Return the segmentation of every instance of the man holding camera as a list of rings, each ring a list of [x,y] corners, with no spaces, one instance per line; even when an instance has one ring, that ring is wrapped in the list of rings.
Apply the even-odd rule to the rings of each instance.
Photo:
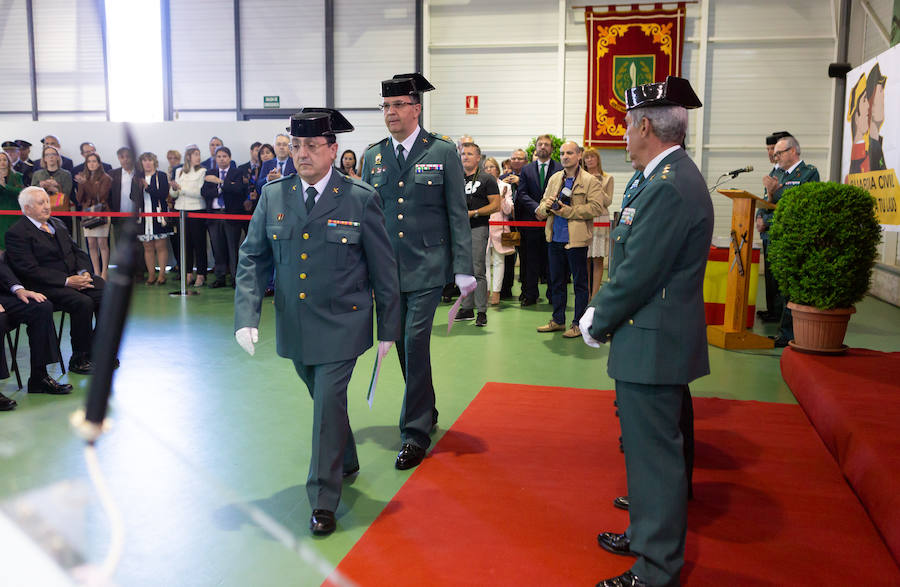
[[[560,148],[560,158],[564,168],[550,177],[542,199],[535,212],[535,216],[540,220],[546,219],[545,236],[548,243],[548,266],[553,314],[548,324],[537,328],[538,332],[552,332],[565,330],[563,337],[576,338],[581,336],[578,322],[587,307],[589,292],[587,269],[587,251],[593,235],[593,218],[601,213],[603,193],[600,180],[580,169],[581,153],[579,146],[574,141],[566,141]],[[575,313],[570,327],[566,330],[565,311],[567,300],[567,278],[571,273],[575,297]]]

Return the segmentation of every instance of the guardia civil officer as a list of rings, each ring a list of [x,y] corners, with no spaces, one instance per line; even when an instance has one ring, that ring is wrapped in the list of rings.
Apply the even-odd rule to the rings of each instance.
[[[252,356],[258,335],[261,305],[274,266],[275,274],[276,351],[281,356],[291,359],[314,401],[311,459],[306,489],[312,510],[310,525],[313,534],[326,535],[335,530],[335,514],[341,495],[342,478],[359,471],[356,448],[347,413],[347,388],[357,357],[372,346],[373,291],[379,349],[385,352],[400,335],[399,297],[396,265],[384,224],[378,192],[363,182],[333,172],[333,163],[337,155],[336,133],[353,131],[352,125],[335,109],[306,108],[291,117],[292,156],[297,172],[265,184],[239,252],[235,300],[235,335],[239,344]]]
[[[399,74],[382,82],[383,114],[390,136],[370,146],[364,154],[362,179],[378,189],[384,206],[385,222],[398,265],[401,296],[402,339],[397,349],[406,384],[400,419],[401,448],[394,466],[402,470],[418,466],[431,442],[429,434],[438,421],[430,359],[430,339],[434,315],[445,284],[455,281],[463,296],[472,292],[476,285],[473,270],[470,226],[466,201],[463,169],[454,143],[447,138],[423,130],[418,122],[422,110],[421,93],[435,89],[420,73]]]
[[[598,535],[599,544],[609,552],[638,557],[628,572],[598,584],[604,586],[647,585],[660,586],[677,585],[683,564],[687,517],[688,479],[680,422],[685,402],[690,402],[688,383],[709,372],[702,285],[714,222],[713,207],[703,176],[681,146],[687,132],[688,109],[702,106],[687,80],[670,76],[665,82],[632,87],[626,94],[626,146],[636,171],[625,194],[620,221],[612,232],[613,250],[609,282],[595,295],[581,321],[582,334],[589,345],[610,341],[608,372],[616,381],[616,394],[624,446],[630,509],[630,525],[624,534],[608,532]]]

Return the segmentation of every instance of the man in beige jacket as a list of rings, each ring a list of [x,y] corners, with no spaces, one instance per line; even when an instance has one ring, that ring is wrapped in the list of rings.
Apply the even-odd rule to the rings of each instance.
[[[579,338],[581,334],[578,323],[587,306],[589,295],[587,268],[587,251],[593,235],[593,218],[601,213],[603,192],[600,181],[580,168],[581,150],[575,142],[569,141],[560,146],[560,160],[564,168],[550,177],[542,199],[535,213],[538,219],[546,219],[545,234],[548,246],[550,289],[553,314],[548,324],[537,328],[538,332],[565,331],[563,336],[567,338]],[[566,329],[565,311],[567,302],[567,278],[571,273],[575,297],[575,313],[570,327]]]

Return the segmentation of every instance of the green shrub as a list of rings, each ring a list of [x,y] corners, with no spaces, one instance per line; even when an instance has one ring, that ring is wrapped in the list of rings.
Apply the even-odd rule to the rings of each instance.
[[[560,161],[559,152],[560,146],[566,141],[551,134],[550,135],[552,142],[552,148],[551,159],[558,161]],[[535,148],[537,137],[535,137],[530,142],[526,150],[527,158],[526,163],[530,163],[532,160]]]
[[[811,182],[787,190],[778,203],[770,231],[771,241],[769,255],[773,274],[780,288],[791,302],[823,309],[848,308],[861,300],[868,290],[876,255],[876,250],[881,238],[881,229],[874,210],[875,199],[863,188],[831,182]]]

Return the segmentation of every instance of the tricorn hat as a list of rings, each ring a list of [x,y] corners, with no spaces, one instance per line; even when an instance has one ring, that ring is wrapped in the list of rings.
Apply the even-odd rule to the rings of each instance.
[[[627,110],[644,107],[655,106],[681,106],[688,109],[700,108],[703,104],[696,95],[687,79],[668,75],[665,81],[645,84],[628,89],[625,94]]]
[[[775,145],[780,139],[793,136],[787,131],[776,131],[766,137],[765,141],[766,145]]]
[[[337,110],[328,108],[308,107],[290,116],[290,127],[286,128],[292,136],[299,137],[331,136],[338,133],[350,132],[354,130],[353,125]]]
[[[0,147],[0,148],[5,149],[9,148],[14,149],[18,149],[19,145],[14,141],[4,141]]]
[[[29,148],[33,145],[31,143],[25,140],[19,140],[15,141],[19,148]]]
[[[395,74],[391,79],[382,81],[382,97],[390,97],[419,94],[425,92],[430,91],[435,89],[433,85],[420,73]]]

